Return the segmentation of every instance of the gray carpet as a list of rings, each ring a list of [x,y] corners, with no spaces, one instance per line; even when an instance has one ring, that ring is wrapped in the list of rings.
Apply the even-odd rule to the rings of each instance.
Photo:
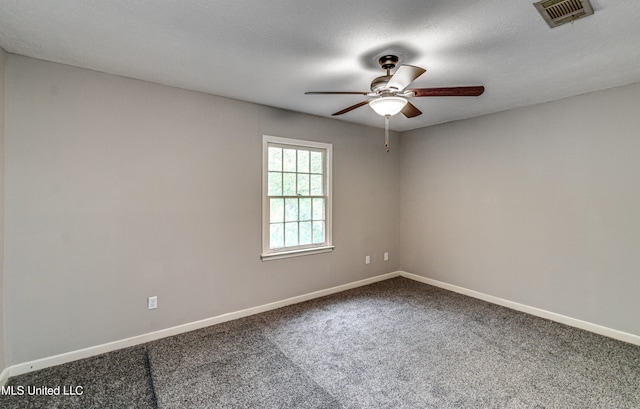
[[[299,365],[320,385],[337,398],[342,408],[640,408],[640,348],[440,289],[399,278],[257,316],[267,336],[295,363]]]
[[[9,385],[44,384],[84,384],[85,392],[82,397],[0,397],[0,407],[15,408],[45,407],[228,408],[619,408],[640,408],[640,347],[628,344],[401,278],[396,278],[345,292],[157,341],[135,348],[115,352],[10,379]]]
[[[202,330],[160,340],[149,345],[152,378],[157,395],[158,408],[309,408],[339,408],[337,401],[319,386],[264,336],[259,328],[245,319],[216,325]]]
[[[150,409],[156,408],[146,360],[146,351],[144,347],[132,347],[42,370],[10,378],[6,386],[13,386],[16,392],[20,386],[24,388],[22,395],[0,395],[0,408],[20,409],[31,408],[67,408],[80,409],[117,408]],[[29,387],[43,387],[61,387],[60,394],[52,396],[29,395]],[[75,391],[78,386],[82,386],[81,395],[67,396],[62,395],[65,385]]]

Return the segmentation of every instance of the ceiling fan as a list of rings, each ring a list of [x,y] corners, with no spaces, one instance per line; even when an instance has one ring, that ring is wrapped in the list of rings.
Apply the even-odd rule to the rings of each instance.
[[[378,61],[382,69],[386,70],[386,75],[375,78],[371,83],[371,92],[331,91],[318,92],[314,91],[304,93],[308,95],[351,94],[373,97],[331,114],[334,116],[341,115],[368,104],[377,113],[385,117],[385,145],[389,151],[388,134],[388,121],[391,116],[401,113],[407,118],[411,118],[423,114],[418,108],[406,99],[408,98],[419,97],[462,96],[480,96],[484,91],[484,86],[469,86],[438,88],[424,88],[406,89],[412,82],[425,72],[424,68],[404,64],[399,66],[392,76],[391,71],[399,61],[398,57],[394,55],[383,55]]]

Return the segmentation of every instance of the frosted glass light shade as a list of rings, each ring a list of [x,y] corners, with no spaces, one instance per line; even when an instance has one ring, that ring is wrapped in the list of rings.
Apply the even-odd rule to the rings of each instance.
[[[381,97],[373,100],[368,103],[373,108],[375,112],[382,116],[392,116],[400,112],[406,104],[407,102],[406,98],[389,96],[390,97]]]

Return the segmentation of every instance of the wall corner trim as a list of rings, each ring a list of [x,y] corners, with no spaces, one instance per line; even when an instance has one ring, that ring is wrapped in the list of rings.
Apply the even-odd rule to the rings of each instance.
[[[10,374],[10,368],[5,368],[0,374],[0,387],[5,386],[7,381],[8,381]]]

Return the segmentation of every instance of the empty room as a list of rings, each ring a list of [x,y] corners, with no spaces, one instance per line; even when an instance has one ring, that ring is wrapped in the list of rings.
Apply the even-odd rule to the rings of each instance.
[[[466,0],[334,1],[48,1],[0,0],[0,408],[392,408],[640,408],[640,25],[640,2],[633,0],[470,1]]]

